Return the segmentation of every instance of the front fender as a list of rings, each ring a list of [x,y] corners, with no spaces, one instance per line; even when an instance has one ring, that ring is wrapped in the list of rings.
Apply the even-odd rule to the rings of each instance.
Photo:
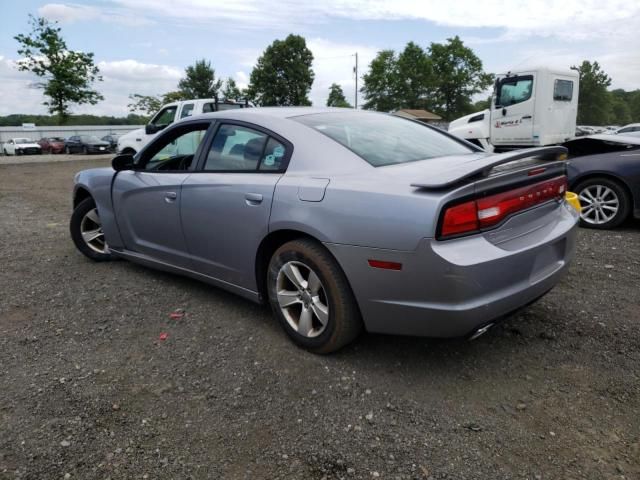
[[[118,249],[123,248],[123,244],[116,220],[112,204],[111,195],[111,189],[116,173],[112,168],[100,168],[81,171],[76,175],[73,195],[75,199],[80,189],[86,191],[93,199],[97,207],[105,235],[106,242],[110,247]]]

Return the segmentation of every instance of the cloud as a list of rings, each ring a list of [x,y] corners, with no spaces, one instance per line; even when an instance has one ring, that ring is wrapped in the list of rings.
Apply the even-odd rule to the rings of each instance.
[[[129,94],[138,93],[145,95],[152,95],[164,93],[176,89],[178,81],[184,73],[182,69],[168,65],[148,64],[129,59],[117,61],[101,61],[97,63],[104,82],[97,82],[94,86],[106,99],[96,105],[74,105],[71,110],[75,113],[85,113],[103,115],[125,116],[129,113],[127,107]],[[46,107],[41,104],[45,99],[41,90],[33,87],[34,83],[38,81],[37,77],[27,72],[19,72],[15,67],[17,61],[0,56],[0,77],[2,81],[3,100],[0,104],[0,116],[15,113],[46,113]]]
[[[50,3],[42,6],[38,10],[39,15],[53,21],[57,21],[62,24],[66,24],[78,22],[102,21],[108,23],[115,23],[127,26],[140,26],[154,23],[144,16],[138,15],[134,15],[118,10],[78,4],[66,4]]]

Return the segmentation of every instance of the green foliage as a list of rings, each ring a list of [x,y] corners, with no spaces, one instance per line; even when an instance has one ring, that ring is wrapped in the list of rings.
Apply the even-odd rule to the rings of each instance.
[[[432,61],[424,50],[419,46],[413,42],[409,42],[402,53],[397,57],[397,70],[395,74],[397,79],[395,96],[397,100],[397,108],[424,109],[430,107],[429,100],[434,91],[435,80],[434,78]]]
[[[364,108],[382,111],[388,111],[401,108],[420,108],[434,111],[449,120],[474,111],[472,97],[490,87],[494,76],[484,73],[481,60],[455,36],[444,44],[432,43],[427,51],[413,42],[409,42],[398,56],[391,50],[384,50],[378,53],[369,66],[368,72],[363,76],[364,84],[362,89],[365,99]]]
[[[287,106],[310,105],[311,103],[307,96],[311,88],[314,78],[314,73],[312,69],[313,55],[306,45],[305,39],[301,36],[290,34],[283,40],[275,40],[263,53],[251,73],[248,94],[255,103],[262,106]]]
[[[571,69],[578,71],[580,80],[577,123],[581,125],[600,125],[608,122],[611,110],[610,98],[606,89],[611,85],[611,78],[602,70],[597,62],[590,62],[586,60],[579,66],[572,66]]]
[[[229,77],[226,81],[224,87],[222,91],[222,95],[224,99],[229,99],[234,100],[239,99],[243,97],[242,93],[233,79]]]
[[[128,105],[129,111],[134,113],[137,112],[142,112],[144,115],[149,117],[156,113],[163,105],[161,97],[155,96],[146,96],[138,94],[130,94],[129,99],[133,102]]]
[[[189,66],[185,69],[186,77],[179,81],[178,87],[183,99],[195,99],[218,98],[218,93],[222,86],[222,79],[215,80],[215,71],[211,66],[212,63],[203,59],[198,61],[194,65]]]
[[[434,92],[432,100],[433,110],[447,120],[452,120],[456,118],[473,112],[473,106],[470,101],[473,96],[487,89],[493,83],[493,75],[484,72],[482,62],[471,49],[465,46],[458,36],[446,40],[445,44],[432,43],[429,48],[429,54],[433,66]]]
[[[43,89],[43,93],[49,99],[42,104],[47,106],[50,113],[58,114],[62,123],[69,117],[71,104],[95,104],[104,99],[102,95],[91,87],[93,82],[103,80],[100,76],[98,67],[94,64],[93,53],[78,52],[69,50],[66,43],[60,34],[61,30],[56,23],[50,23],[46,18],[38,18],[30,15],[30,22],[32,29],[30,34],[18,34],[14,38],[19,43],[18,54],[26,58],[18,66],[20,71],[30,71],[44,80],[36,85]]]
[[[379,52],[369,65],[369,70],[363,77],[363,86],[361,90],[364,96],[364,101],[363,108],[368,109],[387,112],[397,108],[396,91],[397,93],[397,59],[393,50],[384,50]]]
[[[346,99],[343,91],[341,86],[334,82],[330,87],[330,92],[327,101],[326,106],[331,107],[352,108],[352,106]]]
[[[69,115],[66,119],[65,125],[69,126],[82,125],[142,125],[147,123],[148,118],[140,115],[130,114],[126,117],[101,116],[87,115]],[[59,116],[16,114],[0,117],[0,126],[20,126],[24,123],[33,123],[39,126],[58,126],[62,125]]]

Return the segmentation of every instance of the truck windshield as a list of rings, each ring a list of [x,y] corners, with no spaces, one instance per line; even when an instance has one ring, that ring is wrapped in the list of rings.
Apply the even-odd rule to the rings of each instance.
[[[408,120],[394,115],[359,112],[323,113],[298,116],[293,119],[325,135],[354,152],[374,167],[410,162],[438,157],[475,153],[471,148],[441,132],[416,121]]]
[[[505,107],[526,101],[531,98],[533,87],[533,76],[529,75],[530,76],[525,76],[506,78],[502,79],[499,84],[497,90],[496,103],[496,107]]]

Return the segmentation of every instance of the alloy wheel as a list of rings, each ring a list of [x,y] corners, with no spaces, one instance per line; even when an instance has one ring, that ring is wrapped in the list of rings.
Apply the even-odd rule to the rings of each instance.
[[[297,261],[289,261],[280,268],[277,278],[277,298],[282,314],[292,329],[304,337],[311,338],[319,336],[327,327],[329,316],[328,300],[325,289],[319,277],[309,266]]]
[[[594,185],[590,185],[582,190],[578,196],[583,206],[581,213],[582,220],[590,224],[597,225],[604,224],[611,221],[618,213],[620,206],[620,200],[614,190],[604,185]]]
[[[107,244],[106,243],[100,219],[96,208],[89,210],[82,219],[80,226],[80,231],[83,239],[87,246],[97,253],[104,254],[109,253]]]

